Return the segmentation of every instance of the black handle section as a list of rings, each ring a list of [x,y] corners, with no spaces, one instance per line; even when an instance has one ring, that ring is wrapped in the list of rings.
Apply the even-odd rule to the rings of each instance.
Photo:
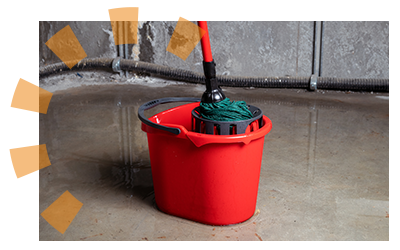
[[[161,104],[173,102],[199,102],[202,100],[198,98],[184,97],[168,97],[166,98],[162,98],[153,100],[146,103],[139,107],[138,114],[139,119],[145,124],[152,127],[162,130],[170,132],[177,135],[181,132],[179,128],[174,128],[165,126],[152,122],[144,116],[144,111],[159,105]]]
[[[203,68],[205,76],[206,91],[203,93],[201,101],[204,103],[215,103],[224,100],[226,97],[222,90],[219,86],[218,81],[216,77],[216,68],[215,70],[216,65],[214,61],[208,62],[203,61]]]
[[[215,67],[216,65],[214,61],[214,60],[210,62],[207,62],[203,61],[203,68],[206,79],[215,78],[216,78],[216,71]]]

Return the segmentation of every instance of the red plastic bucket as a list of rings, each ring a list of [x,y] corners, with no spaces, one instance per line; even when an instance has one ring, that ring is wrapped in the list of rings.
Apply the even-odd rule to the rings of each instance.
[[[142,130],[147,132],[148,143],[156,203],[159,209],[166,213],[191,220],[212,225],[226,225],[239,223],[248,220],[255,212],[265,134],[271,130],[272,124],[269,118],[263,116],[263,126],[257,130],[239,135],[211,135],[198,133],[190,131],[192,127],[192,121],[191,112],[195,107],[199,106],[199,102],[183,105],[159,113],[146,120],[143,116],[144,106],[151,107],[164,102],[156,100],[143,105],[139,110],[139,117],[142,121]],[[158,128],[153,124],[179,130],[179,134]]]

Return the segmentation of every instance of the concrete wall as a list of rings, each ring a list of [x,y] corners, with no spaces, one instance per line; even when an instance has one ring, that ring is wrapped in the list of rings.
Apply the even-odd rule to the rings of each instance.
[[[389,78],[389,22],[325,22],[324,29],[323,47],[322,68],[322,76],[350,78]]]
[[[314,22],[213,22],[208,22],[210,37],[214,60],[217,64],[217,74],[240,76],[308,76],[312,75],[314,48]],[[389,78],[389,22],[323,22],[323,31],[321,56],[321,76],[349,78]],[[149,22],[139,22],[138,45],[128,45],[128,58],[143,61],[179,68],[202,72],[202,57],[200,44],[197,45],[185,62],[173,54],[166,51],[169,41],[177,22]],[[40,22],[40,66],[61,61],[45,44],[47,40],[66,25],[70,25],[89,58],[98,57],[114,57],[118,55],[118,49],[114,44],[110,22]]]

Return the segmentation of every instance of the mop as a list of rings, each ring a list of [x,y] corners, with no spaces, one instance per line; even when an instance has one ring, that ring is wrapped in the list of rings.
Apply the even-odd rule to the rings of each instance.
[[[206,80],[206,90],[202,96],[200,106],[200,113],[203,118],[216,121],[239,121],[253,118],[253,115],[244,101],[232,101],[225,96],[218,84],[215,67],[216,65],[212,57],[210,42],[207,23],[206,21],[198,21],[198,26],[206,32],[201,39],[201,44],[203,56],[203,68]]]

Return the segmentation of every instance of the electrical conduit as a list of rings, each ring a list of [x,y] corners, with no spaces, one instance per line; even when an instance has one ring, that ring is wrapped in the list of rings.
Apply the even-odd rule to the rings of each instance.
[[[204,74],[186,70],[144,62],[117,58],[95,58],[91,59],[83,59],[71,69],[74,70],[84,70],[97,69],[112,70],[112,65],[114,60],[120,60],[120,70],[128,70],[133,72],[150,74],[154,76],[193,83],[205,83],[205,78]],[[239,87],[274,88],[285,88],[308,89],[310,85],[310,77],[293,77],[289,76],[281,77],[253,77],[231,76],[225,76],[217,75],[217,79],[220,86]],[[337,90],[389,92],[389,79],[371,79],[347,78],[317,77],[317,89]],[[39,77],[42,78],[54,74],[70,72],[70,68],[63,62],[39,68]]]

